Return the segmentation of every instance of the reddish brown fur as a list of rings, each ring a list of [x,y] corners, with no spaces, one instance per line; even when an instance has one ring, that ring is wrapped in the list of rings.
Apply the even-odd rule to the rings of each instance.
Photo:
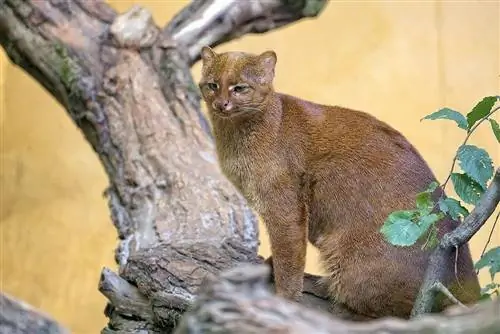
[[[415,207],[415,195],[426,188],[435,178],[425,161],[412,145],[396,130],[366,113],[335,106],[322,105],[275,92],[272,85],[276,55],[271,50],[259,56],[236,52],[217,54],[206,46],[202,51],[203,66],[200,86],[212,123],[220,166],[223,172],[240,191],[265,222],[271,241],[272,261],[277,294],[290,299],[299,299],[302,292],[307,240],[319,249],[322,262],[329,274],[327,278],[330,291],[333,296],[358,314],[368,317],[396,316],[408,318],[423,277],[429,254],[421,250],[420,244],[413,247],[394,247],[384,241],[379,229],[391,211]],[[456,284],[454,269],[455,254],[450,254],[446,282],[459,299],[466,303],[475,302],[479,292],[478,280],[473,268],[469,250],[467,244],[459,249],[457,276],[461,284]],[[445,218],[440,227],[441,234],[451,229],[456,222]],[[239,84],[249,85],[243,92],[232,92],[233,86]]]

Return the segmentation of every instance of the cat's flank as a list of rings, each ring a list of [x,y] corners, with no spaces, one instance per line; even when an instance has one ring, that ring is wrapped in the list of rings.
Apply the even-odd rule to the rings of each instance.
[[[251,207],[263,218],[270,237],[273,270],[277,294],[292,300],[300,299],[302,293],[307,241],[311,242],[319,251],[331,295],[354,312],[368,318],[387,316],[408,318],[428,264],[429,252],[421,250],[421,242],[411,247],[396,247],[386,242],[379,231],[384,221],[392,211],[414,208],[416,194],[426,189],[435,177],[426,162],[401,133],[366,113],[341,107],[323,105],[275,92],[273,82],[277,58],[275,52],[269,51],[256,55],[240,52],[217,53],[205,46],[202,50],[202,78],[199,85],[211,119],[220,168],[225,175],[243,195]],[[468,247],[464,245],[458,251],[457,273],[455,275],[455,251],[449,254],[444,282],[456,297],[465,304],[477,301],[480,289]],[[458,223],[447,217],[439,223],[440,236],[449,231]],[[442,310],[446,299],[435,310]],[[435,196],[441,195],[442,189],[437,189]]]

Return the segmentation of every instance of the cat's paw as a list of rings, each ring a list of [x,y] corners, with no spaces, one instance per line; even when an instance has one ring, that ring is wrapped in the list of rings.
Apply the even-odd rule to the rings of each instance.
[[[292,290],[287,290],[283,291],[277,291],[276,294],[278,296],[285,299],[292,301],[299,302],[299,304],[303,297],[302,290],[290,291]]]

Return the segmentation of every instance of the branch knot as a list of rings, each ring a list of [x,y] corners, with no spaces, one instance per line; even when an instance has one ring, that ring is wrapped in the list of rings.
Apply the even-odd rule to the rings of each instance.
[[[110,28],[110,31],[115,40],[121,47],[128,48],[137,49],[149,47],[153,45],[157,38],[159,33],[159,30],[155,24],[151,14],[148,10],[137,5],[135,5],[130,10],[123,14],[116,17]]]

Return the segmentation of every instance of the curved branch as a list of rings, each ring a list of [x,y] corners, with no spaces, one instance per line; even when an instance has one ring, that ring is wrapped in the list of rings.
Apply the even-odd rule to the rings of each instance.
[[[304,17],[317,15],[325,4],[326,0],[273,0],[245,1],[223,0],[196,0],[176,17],[163,32],[155,26],[150,13],[138,6],[119,16],[102,1],[73,0],[69,1],[3,0],[0,4],[0,42],[12,61],[22,67],[43,85],[66,109],[98,155],[109,177],[110,187],[106,192],[113,222],[120,238],[116,261],[120,264],[120,277],[104,269],[100,289],[111,301],[106,310],[110,323],[103,333],[119,333],[147,331],[160,333],[174,326],[182,313],[192,302],[205,277],[213,277],[239,263],[260,261],[257,255],[258,235],[256,218],[243,199],[218,170],[213,146],[200,126],[207,123],[200,112],[198,92],[189,72],[189,66],[197,59],[200,45],[209,44],[213,46],[248,32],[264,32]],[[294,305],[290,306],[257,286],[256,290],[246,297],[233,288],[225,291],[231,307],[242,307],[232,297],[249,304],[256,313],[241,319],[249,322],[259,319],[265,325],[276,313],[288,321],[295,316],[298,320],[281,328],[310,328],[299,321],[306,318],[313,324],[337,324],[346,330],[345,325]],[[318,277],[307,276],[305,287],[320,308],[326,308],[328,301],[317,287]],[[469,321],[480,328],[487,328],[491,310],[487,308]],[[259,313],[253,302],[268,309],[267,315]],[[387,328],[384,321],[374,322],[373,328]],[[212,309],[216,317],[221,310],[208,303]],[[188,58],[176,45],[187,48]],[[446,327],[459,323],[452,320]],[[399,321],[396,327],[407,326]]]
[[[111,184],[107,192],[112,219],[121,240],[117,252],[117,260],[122,267],[131,254],[142,248],[148,248],[160,242],[180,239],[191,240],[210,240],[215,243],[234,237],[256,253],[258,241],[257,219],[241,196],[219,171],[212,143],[207,138],[199,123],[203,118],[199,109],[198,92],[189,72],[189,67],[176,48],[164,48],[164,42],[148,11],[136,5],[128,12],[118,16],[102,1],[59,1],[8,0],[0,2],[0,41],[12,61],[22,67],[37,79],[60,101],[91,144],[104,166]]]
[[[232,0],[194,0],[176,16],[167,26],[164,31],[165,35],[182,48],[185,48],[191,65],[199,60],[201,47],[205,45],[215,46],[240,37],[248,33],[264,33],[292,23],[307,17],[316,17],[324,8],[329,1],[323,0],[254,0],[250,1]]]
[[[498,168],[489,186],[472,212],[464,219],[463,223],[458,226],[452,231],[444,235],[436,248],[430,256],[429,263],[424,279],[412,311],[412,317],[418,316],[432,311],[435,299],[439,291],[438,287],[442,277],[442,271],[446,268],[445,263],[449,252],[468,242],[480,229],[495,210],[500,200],[500,168]]]

